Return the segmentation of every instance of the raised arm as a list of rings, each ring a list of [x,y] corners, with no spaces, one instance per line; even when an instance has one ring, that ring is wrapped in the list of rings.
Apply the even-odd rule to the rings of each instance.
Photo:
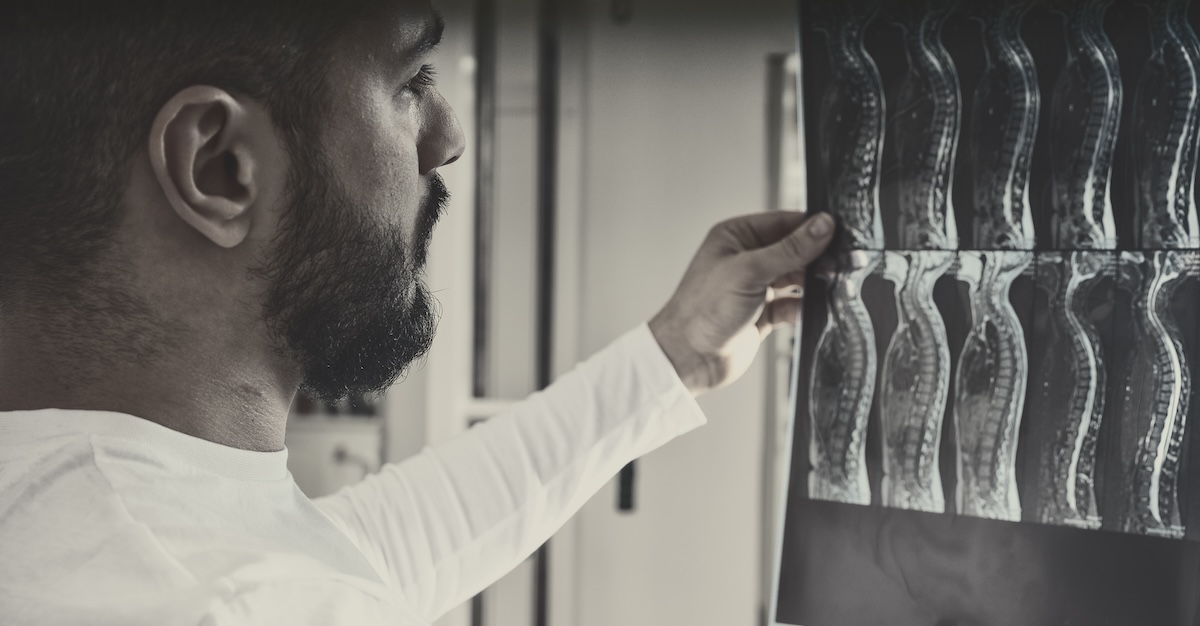
[[[431,621],[510,571],[545,541],[624,465],[705,421],[692,396],[735,380],[750,364],[761,340],[773,326],[795,322],[804,267],[826,246],[833,224],[826,218],[811,221],[820,228],[798,228],[804,216],[772,212],[733,219],[716,226],[697,253],[680,286],[663,310],[649,323],[631,331],[544,390],[458,437],[404,462],[385,466],[379,473],[316,502],[359,547],[386,581]]]

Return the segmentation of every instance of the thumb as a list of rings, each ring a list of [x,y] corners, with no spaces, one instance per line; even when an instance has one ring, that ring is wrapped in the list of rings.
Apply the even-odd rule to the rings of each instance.
[[[808,219],[789,234],[771,245],[743,253],[744,263],[750,278],[757,283],[770,284],[782,276],[802,270],[825,250],[832,238],[834,230],[833,217],[826,213],[820,213]]]

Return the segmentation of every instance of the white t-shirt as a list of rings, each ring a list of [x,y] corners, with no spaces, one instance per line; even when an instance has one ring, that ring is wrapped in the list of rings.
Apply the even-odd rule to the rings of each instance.
[[[330,496],[311,501],[298,490],[286,468],[287,450],[265,453],[225,447],[125,414],[53,409],[0,413],[0,623],[6,626],[79,624],[135,626],[276,624],[333,626],[422,625],[430,622],[490,584],[527,557],[624,464],[706,421],[644,324],[576,368],[547,389],[455,439],[381,471]]]

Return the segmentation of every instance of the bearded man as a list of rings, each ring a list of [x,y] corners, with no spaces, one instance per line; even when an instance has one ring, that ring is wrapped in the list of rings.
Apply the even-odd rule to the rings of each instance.
[[[828,244],[832,220],[779,213],[751,215],[716,225],[663,310],[539,394],[468,433],[326,498],[310,501],[287,473],[283,428],[298,389],[328,401],[384,390],[429,348],[436,322],[431,296],[420,278],[432,230],[449,197],[436,172],[462,155],[464,138],[426,63],[443,25],[433,8],[421,0],[253,1],[118,0],[87,2],[16,0],[0,7],[0,622],[17,625],[426,624],[506,573],[542,543],[626,462],[705,422],[692,397],[741,375],[772,326],[795,321],[803,269]]]

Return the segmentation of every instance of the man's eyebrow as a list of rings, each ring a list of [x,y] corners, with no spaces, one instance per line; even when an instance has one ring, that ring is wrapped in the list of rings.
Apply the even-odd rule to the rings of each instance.
[[[411,57],[421,57],[427,55],[433,51],[441,41],[445,27],[445,22],[440,12],[434,9],[432,15],[432,20],[426,22],[417,42],[411,49],[409,53]]]

